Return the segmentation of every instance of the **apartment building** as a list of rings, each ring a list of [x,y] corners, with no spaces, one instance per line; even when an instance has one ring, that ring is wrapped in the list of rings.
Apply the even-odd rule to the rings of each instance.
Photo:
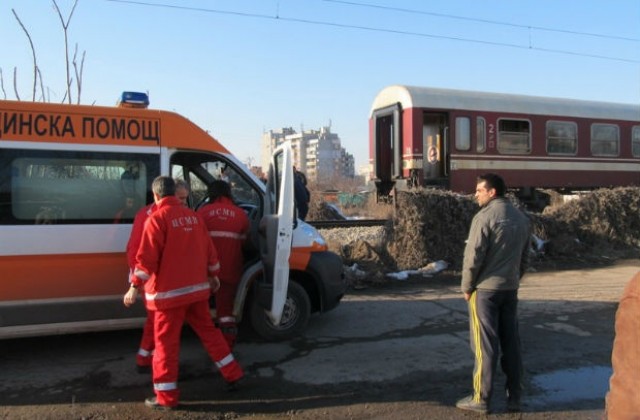
[[[353,178],[355,174],[355,167],[354,157],[343,148],[338,134],[332,133],[329,125],[316,130],[301,130],[297,132],[291,127],[268,131],[263,134],[261,163],[266,172],[272,151],[285,141],[291,141],[294,165],[299,170],[305,173],[309,182],[320,184],[326,184],[337,178]]]

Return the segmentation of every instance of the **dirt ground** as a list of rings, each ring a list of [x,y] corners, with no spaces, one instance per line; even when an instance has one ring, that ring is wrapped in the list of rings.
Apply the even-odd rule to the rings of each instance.
[[[2,341],[0,345],[0,419],[309,419],[441,419],[462,419],[484,417],[456,410],[454,402],[469,390],[472,362],[467,343],[468,328],[465,305],[458,292],[459,276],[446,272],[431,278],[416,278],[349,292],[338,309],[314,318],[304,336],[279,343],[265,343],[244,329],[235,353],[247,371],[247,380],[238,392],[228,393],[192,333],[184,333],[180,382],[183,410],[165,413],[149,410],[141,402],[151,394],[150,378],[133,372],[133,351],[139,338],[139,330]],[[520,316],[527,385],[522,414],[506,414],[502,399],[495,395],[493,419],[601,419],[609,374],[615,310],[624,285],[640,267],[640,261],[634,258],[597,267],[540,269],[525,276],[520,293]]]

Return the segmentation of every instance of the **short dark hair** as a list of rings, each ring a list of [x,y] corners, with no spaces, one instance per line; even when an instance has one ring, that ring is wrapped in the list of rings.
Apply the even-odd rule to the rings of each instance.
[[[154,179],[152,186],[152,191],[156,194],[161,198],[175,195],[175,181],[171,177],[163,176],[159,176]]]
[[[506,186],[503,178],[496,174],[492,173],[486,173],[486,174],[478,176],[477,183],[484,182],[487,189],[495,189],[497,196],[501,197],[505,195],[506,190]]]
[[[215,201],[218,197],[226,197],[232,199],[231,189],[229,183],[225,181],[221,180],[215,180],[208,186],[208,192],[209,198],[211,202]]]

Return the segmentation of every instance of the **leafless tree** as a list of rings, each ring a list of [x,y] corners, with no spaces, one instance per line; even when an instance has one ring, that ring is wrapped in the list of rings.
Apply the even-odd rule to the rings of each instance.
[[[76,80],[77,96],[77,103],[79,104],[81,100],[82,80],[86,52],[83,52],[80,62],[77,61],[78,51],[78,46],[76,44],[72,62],[70,64],[69,51],[68,30],[71,19],[79,0],[75,0],[72,8],[65,20],[57,4],[56,0],[52,0],[53,4],[61,23],[64,33],[66,74],[65,93],[61,102],[67,102],[71,104],[73,99],[71,89],[73,81],[70,66],[73,65]],[[41,92],[40,99],[45,102],[50,102],[49,86],[45,92],[45,89],[42,74],[37,62],[36,54],[34,44],[28,31],[20,19],[16,11],[12,9],[14,16],[28,38],[33,58],[33,78],[32,101],[36,100],[38,85],[39,82]],[[20,101],[20,96],[18,91],[17,74],[17,68],[14,67],[13,83],[16,99]],[[6,93],[4,89],[4,82],[2,73],[0,68],[0,85],[5,100],[6,98]]]
[[[78,0],[75,0],[71,11],[65,21],[59,8],[57,4],[56,0],[53,0],[53,3],[56,10],[60,19],[63,29],[64,33],[65,45],[66,81],[67,92],[65,96],[68,100],[68,103],[71,104],[72,102],[71,88],[72,80],[70,73],[69,53],[68,46],[68,30],[69,24],[78,2]]]
[[[32,97],[32,101],[35,101],[38,72],[38,67],[37,63],[35,49],[31,37],[29,33],[18,16],[15,10],[12,9],[13,14],[21,27],[25,33],[27,37],[31,48],[33,60],[34,70],[33,82]],[[14,87],[16,83],[16,77],[15,79],[16,72],[14,68]],[[17,88],[16,86],[16,97],[18,97]]]

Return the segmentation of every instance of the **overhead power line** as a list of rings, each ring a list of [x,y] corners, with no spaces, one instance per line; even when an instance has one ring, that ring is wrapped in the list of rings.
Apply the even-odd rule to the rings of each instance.
[[[577,56],[630,63],[640,63],[640,60],[627,58],[584,53],[567,50],[534,47],[529,45],[525,45],[468,38],[400,30],[349,24],[343,24],[334,22],[314,20],[289,17],[284,17],[278,14],[274,16],[265,14],[231,11],[218,9],[183,6],[173,4],[155,3],[146,1],[126,0],[105,0],[110,2],[152,7],[165,8],[206,13],[273,20],[315,25],[377,32],[419,37],[472,43],[495,46],[537,51],[560,54]]]
[[[476,18],[433,12],[429,12],[420,10],[401,8],[389,6],[376,5],[368,3],[342,0],[322,0],[326,2],[342,4],[352,6],[378,9],[405,13],[426,15],[443,18],[477,22],[505,26],[551,32],[563,33],[577,35],[635,42],[640,42],[640,39],[607,34],[603,34],[575,31],[565,29],[553,28],[531,25],[515,24],[515,23],[500,21]]]

